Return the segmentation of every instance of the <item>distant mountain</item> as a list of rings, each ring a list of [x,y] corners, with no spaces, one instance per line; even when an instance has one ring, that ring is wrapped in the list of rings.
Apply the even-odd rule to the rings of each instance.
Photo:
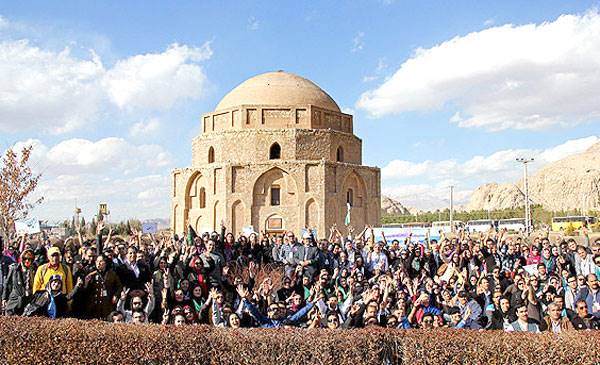
[[[389,197],[382,195],[381,202],[381,215],[406,215],[411,214],[407,208],[403,206],[400,202]]]
[[[547,210],[559,210],[580,209],[586,210],[600,209],[600,143],[596,143],[583,152],[546,165],[538,172],[529,178],[529,190],[530,202],[534,204],[540,204]],[[483,185],[476,189],[466,207],[467,210],[490,210],[520,207],[524,205],[523,180],[513,184],[500,184],[492,183]]]

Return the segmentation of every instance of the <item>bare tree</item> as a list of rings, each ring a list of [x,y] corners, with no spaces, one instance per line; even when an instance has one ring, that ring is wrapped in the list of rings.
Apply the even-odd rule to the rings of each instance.
[[[7,239],[14,229],[14,221],[26,218],[32,208],[42,202],[43,197],[31,202],[29,198],[38,185],[41,174],[34,174],[29,165],[29,160],[34,146],[26,146],[21,150],[19,155],[10,147],[0,161],[0,233]]]

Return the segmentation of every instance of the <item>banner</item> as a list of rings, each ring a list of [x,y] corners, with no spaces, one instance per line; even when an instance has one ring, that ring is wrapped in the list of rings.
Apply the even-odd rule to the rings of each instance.
[[[375,242],[379,241],[383,241],[382,230],[389,246],[393,240],[398,240],[401,246],[403,246],[406,239],[410,236],[410,242],[415,243],[424,243],[428,237],[429,241],[434,239],[439,241],[440,237],[439,232],[431,232],[430,228],[416,228],[409,227],[405,228],[395,227],[374,227],[373,230],[375,237]],[[365,234],[365,239],[370,238],[370,229]]]
[[[18,234],[33,234],[40,233],[41,231],[39,221],[35,218],[30,218],[30,219],[18,221],[15,221],[15,230],[16,230]]]
[[[142,223],[142,233],[145,234],[156,234],[158,230],[158,223],[154,222],[149,222],[145,223]]]
[[[255,230],[254,230],[253,226],[247,226],[242,228],[242,232],[244,236],[249,237],[252,233],[256,234]]]

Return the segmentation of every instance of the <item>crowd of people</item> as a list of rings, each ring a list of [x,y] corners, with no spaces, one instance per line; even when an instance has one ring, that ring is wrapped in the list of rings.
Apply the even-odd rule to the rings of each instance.
[[[344,227],[344,234],[334,225],[328,237],[317,239],[310,229],[280,234],[253,233],[236,237],[223,226],[220,232],[196,234],[190,226],[185,237],[143,234],[137,231],[126,237],[112,237],[112,231],[100,221],[95,239],[86,239],[80,235],[61,241],[23,235],[6,242],[2,247],[0,285],[4,315],[40,316],[52,318],[70,317],[139,324],[188,325],[205,324],[229,328],[249,327],[356,328],[375,326],[404,329],[445,327],[461,329],[494,330],[525,332],[587,330],[600,329],[600,239],[585,246],[561,237],[551,241],[547,235],[522,237],[495,230],[471,236],[463,231],[435,240],[414,243],[410,235],[406,240],[375,241],[376,234],[369,225],[356,235],[352,227]]]

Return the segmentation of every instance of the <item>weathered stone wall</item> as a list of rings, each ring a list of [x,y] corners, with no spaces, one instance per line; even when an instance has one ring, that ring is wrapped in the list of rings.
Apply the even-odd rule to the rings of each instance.
[[[192,166],[200,167],[208,163],[209,149],[214,148],[215,162],[253,163],[257,162],[268,161],[270,148],[275,142],[281,146],[281,160],[320,160],[337,161],[337,149],[341,147],[343,151],[343,162],[362,164],[362,141],[354,135],[330,130],[278,129],[272,130],[249,130],[218,132],[200,135],[192,140]]]
[[[367,223],[376,225],[380,219],[380,169],[362,166],[362,141],[352,133],[353,124],[351,115],[323,109],[311,105],[279,106],[242,106],[205,114],[202,119],[202,133],[192,140],[192,168],[175,169],[172,174],[172,227],[178,235],[187,230],[186,221],[199,232],[217,230],[221,221],[235,233],[241,232],[244,226],[252,225],[255,230],[264,230],[268,228],[267,222],[283,221],[282,229],[298,232],[306,225],[317,228],[319,236],[326,236],[329,228],[333,223],[344,224],[348,191],[352,190],[353,205],[350,224],[358,228]],[[270,149],[276,142],[281,149],[281,159],[270,159]],[[271,205],[272,188],[280,190],[280,205]]]
[[[190,224],[199,231],[218,229],[221,219],[237,233],[245,226],[251,225],[257,230],[265,230],[268,217],[277,216],[282,218],[284,223],[283,228],[299,232],[306,224],[317,228],[318,232],[325,233],[333,223],[343,226],[346,213],[346,202],[348,190],[352,188],[354,202],[351,212],[351,224],[356,227],[377,223],[380,219],[380,197],[378,189],[369,189],[370,185],[378,183],[379,169],[350,164],[303,161],[275,161],[243,165],[221,164],[217,163],[210,167],[178,170],[173,173],[176,195],[173,199],[173,220],[176,232],[180,233],[185,230],[185,221],[189,219]],[[281,190],[281,204],[277,206],[270,206],[270,186],[278,186]],[[205,192],[204,205],[200,204],[200,193],[203,188]]]
[[[258,130],[263,129],[285,129],[289,128],[304,129],[330,129],[347,133],[353,133],[353,124],[352,115],[324,109],[311,105],[282,105],[278,106],[268,105],[253,105],[249,106],[241,106],[202,115],[202,132],[205,133],[250,129]]]

